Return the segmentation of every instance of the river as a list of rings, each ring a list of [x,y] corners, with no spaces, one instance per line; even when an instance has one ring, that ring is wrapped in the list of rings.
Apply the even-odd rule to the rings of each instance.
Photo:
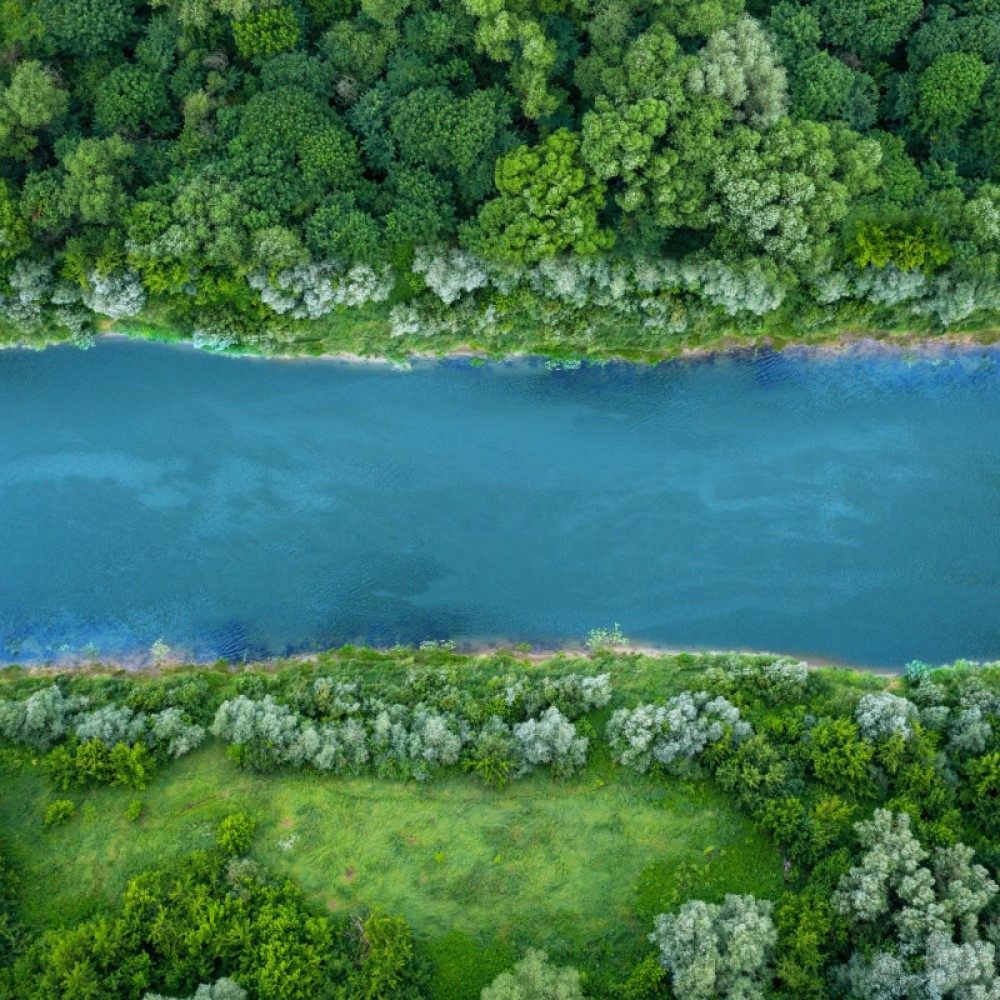
[[[915,355],[883,350],[726,356],[645,367],[621,364],[553,371],[537,360],[473,365],[466,360],[416,363],[411,370],[327,360],[284,361],[221,357],[183,347],[115,340],[93,350],[0,351],[0,662],[34,662],[82,654],[127,657],[162,639],[174,650],[203,659],[275,656],[353,642],[387,645],[436,639],[524,641],[549,646],[583,641],[589,629],[618,622],[632,640],[673,648],[772,649],[817,660],[899,668],[910,659],[1000,658],[1000,350],[940,348]]]

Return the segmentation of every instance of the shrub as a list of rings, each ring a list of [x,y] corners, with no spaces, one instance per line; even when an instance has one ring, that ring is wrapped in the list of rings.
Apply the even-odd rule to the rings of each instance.
[[[75,802],[68,800],[55,800],[47,807],[44,817],[44,822],[46,826],[58,825],[67,821],[75,815],[77,810]]]
[[[232,857],[242,857],[249,853],[252,843],[256,827],[256,820],[244,813],[237,813],[226,817],[221,821],[217,830],[216,842],[223,852]]]
[[[474,773],[487,785],[502,790],[511,778],[515,777],[521,762],[521,754],[519,746],[512,733],[509,726],[495,715],[479,733],[463,766]]]
[[[756,695],[769,704],[793,703],[804,695],[808,674],[808,666],[804,662],[783,658],[762,662],[755,662],[741,656],[728,657],[724,665],[710,667],[705,674],[705,680],[714,690],[728,698],[739,696]]]
[[[402,988],[410,976],[414,953],[412,937],[408,924],[403,917],[389,915],[376,910],[360,926],[360,941],[362,952],[360,967],[360,988],[357,993],[351,993],[369,1000],[389,1000],[402,994]]]
[[[583,996],[579,972],[571,967],[558,967],[550,964],[545,952],[530,948],[511,971],[502,973],[482,991],[481,1000],[582,1000]]]
[[[71,717],[80,707],[80,699],[68,699],[64,697],[60,688],[54,685],[35,692],[25,701],[0,701],[0,735],[14,742],[27,744],[39,750],[47,750],[65,735]]]
[[[668,970],[675,995],[686,1000],[763,1000],[773,974],[770,961],[778,937],[771,918],[772,906],[770,902],[756,899],[751,895],[727,895],[721,906],[694,900],[685,903],[676,915],[661,914],[656,917],[655,928],[649,939],[659,947],[661,964]]]
[[[213,984],[203,984],[198,986],[193,995],[187,998],[177,998],[177,1000],[247,1000],[247,991],[230,978],[221,978]],[[174,999],[159,994],[147,993],[142,1000],[172,1000]]]
[[[629,645],[629,641],[621,631],[620,625],[616,622],[611,628],[595,628],[590,630],[587,640],[587,647],[594,652],[611,647]]]
[[[549,707],[539,719],[530,719],[513,727],[513,736],[518,745],[523,762],[523,767],[530,769],[539,765],[549,765],[556,776],[568,777],[585,764],[589,739],[578,735],[576,727],[555,707]]]
[[[697,759],[709,745],[720,742],[728,735],[738,744],[753,734],[749,724],[741,720],[739,710],[723,697],[711,698],[707,691],[685,692],[668,700],[665,706],[641,705],[632,710],[622,709],[616,711],[609,721],[606,731],[614,759],[635,770],[645,773],[654,762],[671,771],[682,771],[686,764]]]
[[[875,741],[898,732],[908,739],[913,733],[912,724],[917,718],[917,707],[907,699],[884,691],[877,694],[866,694],[860,699],[855,714],[861,735],[866,740]]]
[[[140,818],[143,805],[140,799],[133,799],[128,804],[125,811],[125,818],[130,821],[135,822]]]

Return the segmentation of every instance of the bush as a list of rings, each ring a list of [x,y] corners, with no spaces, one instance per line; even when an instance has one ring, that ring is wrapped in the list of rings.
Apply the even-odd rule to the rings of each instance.
[[[524,768],[530,769],[540,765],[548,765],[557,777],[568,777],[585,765],[589,739],[578,735],[575,725],[568,721],[556,707],[549,707],[539,719],[530,719],[513,727],[513,736],[518,745]]]
[[[511,971],[502,973],[482,991],[481,1000],[582,1000],[583,996],[579,972],[571,967],[558,967],[550,964],[545,952],[530,948],[522,959]]]
[[[125,816],[127,820],[134,822],[140,818],[143,806],[141,800],[133,799],[128,804],[125,811]]]
[[[772,906],[769,901],[757,900],[751,895],[727,895],[721,906],[694,900],[685,903],[676,915],[659,914],[655,922],[655,929],[649,939],[660,948],[660,961],[669,973],[675,996],[687,1000],[763,1000],[773,975],[771,960],[778,935],[771,918]]]
[[[728,736],[736,743],[742,742],[754,732],[748,724],[741,720],[739,710],[722,696],[712,699],[706,691],[693,693],[685,692],[668,700],[665,706],[641,705],[632,710],[620,709],[613,714],[605,731],[615,760],[635,770],[645,773],[654,762],[670,771],[677,772],[684,770],[686,764],[697,759],[709,745],[718,743]]]
[[[77,810],[75,802],[68,800],[56,800],[47,807],[44,817],[44,822],[46,826],[58,825],[67,821],[75,815]]]
[[[912,725],[918,714],[915,705],[907,699],[884,691],[877,694],[866,694],[860,699],[855,714],[861,735],[864,739],[872,741],[878,740],[898,732],[908,739],[913,733]]]
[[[234,857],[242,857],[250,852],[256,827],[256,820],[244,813],[237,813],[226,817],[220,822],[216,836],[216,844],[228,855]]]

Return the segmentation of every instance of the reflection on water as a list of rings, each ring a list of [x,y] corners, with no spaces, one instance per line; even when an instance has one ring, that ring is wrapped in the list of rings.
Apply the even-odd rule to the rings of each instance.
[[[1000,353],[989,349],[901,353],[861,350],[838,356],[791,351],[644,367],[610,365],[559,372],[531,362],[474,367],[463,361],[418,364],[406,373],[384,366],[219,358],[175,346],[112,342],[90,351],[0,352],[0,660],[142,652],[159,638],[198,657],[235,659],[327,647],[349,641],[387,645],[433,638],[499,637],[548,644],[580,640],[590,628],[618,621],[632,639],[674,647],[773,649],[872,665],[1000,656]]]

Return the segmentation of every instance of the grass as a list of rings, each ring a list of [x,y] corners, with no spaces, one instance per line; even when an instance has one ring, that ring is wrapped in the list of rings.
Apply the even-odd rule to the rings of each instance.
[[[36,764],[7,769],[0,811],[0,836],[22,877],[22,919],[36,928],[72,923],[116,900],[133,874],[210,844],[219,819],[241,809],[259,821],[253,854],[277,873],[293,877],[319,908],[353,911],[375,905],[406,915],[419,939],[445,949],[456,939],[475,942],[501,964],[529,943],[586,966],[641,948],[653,914],[693,895],[715,900],[731,890],[774,898],[781,889],[781,858],[749,821],[735,813],[708,783],[658,785],[642,777],[617,771],[599,755],[576,781],[558,783],[537,775],[495,793],[463,775],[447,776],[425,786],[360,777],[347,779],[308,771],[256,776],[235,769],[215,742],[166,768],[143,794],[142,818],[130,822],[125,813],[136,792],[107,788],[77,796],[80,812],[63,826],[43,827],[44,808],[57,797]]]

